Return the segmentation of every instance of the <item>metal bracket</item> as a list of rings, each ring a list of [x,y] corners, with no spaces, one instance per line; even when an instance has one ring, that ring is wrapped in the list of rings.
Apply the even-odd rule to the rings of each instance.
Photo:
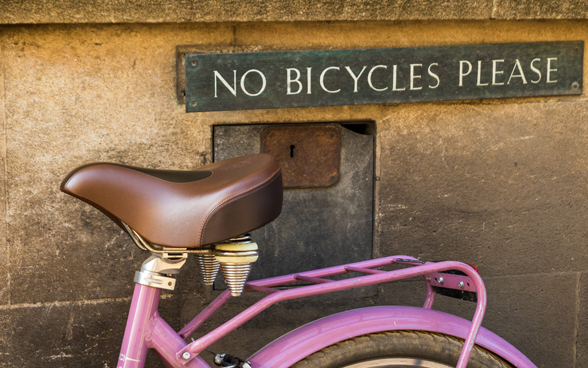
[[[142,265],[141,270],[136,272],[135,275],[134,282],[140,284],[151,287],[169,290],[175,290],[176,279],[170,275],[179,274],[181,268],[186,262],[188,254],[183,252],[178,258],[174,253],[174,258],[169,258],[164,255],[166,254],[155,254],[150,256]]]
[[[151,287],[169,290],[175,290],[176,279],[172,277],[168,277],[148,272],[138,271],[135,274],[134,282],[143,285]]]
[[[136,246],[142,250],[147,250],[155,254],[160,254],[164,255],[164,258],[178,258],[179,254],[191,253],[200,254],[212,254],[212,249],[208,248],[189,249],[185,248],[168,248],[150,243],[142,237],[134,230],[121,220],[119,220],[123,227],[127,232],[130,236]]]

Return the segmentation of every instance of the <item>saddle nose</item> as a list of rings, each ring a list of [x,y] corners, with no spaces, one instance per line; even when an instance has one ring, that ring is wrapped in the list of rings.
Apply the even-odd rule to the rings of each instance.
[[[150,243],[166,247],[196,248],[215,243],[249,232],[263,226],[277,218],[281,212],[283,196],[283,187],[280,166],[270,154],[256,154],[233,158],[206,165],[194,171],[155,170],[109,163],[94,163],[78,167],[66,176],[61,185],[61,190],[94,206],[122,227],[120,221],[124,222]]]

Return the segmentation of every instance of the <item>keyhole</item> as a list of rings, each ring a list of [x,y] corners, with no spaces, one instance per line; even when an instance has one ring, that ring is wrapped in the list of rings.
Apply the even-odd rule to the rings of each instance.
[[[295,145],[291,145],[290,148],[290,157],[293,158],[294,156],[294,151]]]

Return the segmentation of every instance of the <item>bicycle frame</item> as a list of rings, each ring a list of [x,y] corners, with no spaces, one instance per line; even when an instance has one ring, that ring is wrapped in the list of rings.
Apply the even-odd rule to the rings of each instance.
[[[478,273],[467,264],[453,261],[424,263],[414,258],[406,256],[393,256],[333,267],[248,282],[245,286],[246,291],[261,291],[269,294],[238,315],[204,336],[188,344],[184,340],[193,332],[229,299],[230,293],[227,289],[177,334],[158,314],[160,290],[139,284],[135,288],[117,368],[143,368],[148,349],[153,349],[167,367],[211,368],[199,355],[205,349],[270,306],[281,301],[404,279],[423,275],[427,284],[427,295],[423,308],[401,307],[375,307],[350,311],[327,317],[295,330],[270,344],[249,358],[253,368],[272,367],[288,367],[303,358],[331,344],[359,335],[387,330],[422,330],[447,334],[461,338],[465,340],[456,368],[466,368],[474,342],[500,356],[518,368],[536,368],[527,358],[501,338],[480,327],[486,308],[486,292],[484,284]],[[435,294],[432,286],[476,292],[477,296],[477,306],[471,323],[454,316],[431,310]],[[274,288],[301,281],[312,282],[312,285],[280,290]],[[352,273],[361,273],[361,276],[335,281],[324,277]],[[411,267],[389,271],[373,269],[393,264],[403,264]],[[462,271],[466,276],[437,273],[448,270]],[[347,328],[341,331],[343,319]],[[318,335],[316,326],[320,326]]]

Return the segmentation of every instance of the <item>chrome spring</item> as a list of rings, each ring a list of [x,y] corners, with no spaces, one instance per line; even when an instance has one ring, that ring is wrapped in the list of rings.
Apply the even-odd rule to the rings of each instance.
[[[225,281],[231,292],[232,297],[241,295],[248,277],[251,271],[251,266],[258,258],[258,249],[257,245],[251,238],[250,234],[245,234],[238,237],[232,238],[224,242],[215,245],[215,256],[225,279]]]
[[[222,263],[220,267],[224,277],[225,281],[231,292],[231,296],[239,296],[243,293],[244,286],[251,271],[252,263],[237,264],[233,263]]]
[[[212,286],[220,269],[220,265],[213,254],[205,254],[207,255],[196,254],[196,260],[198,269],[203,279],[205,285]]]
[[[239,243],[243,242],[247,243],[249,242],[253,242],[250,233],[246,233],[236,237],[228,239],[222,243],[234,243],[239,242]]]

